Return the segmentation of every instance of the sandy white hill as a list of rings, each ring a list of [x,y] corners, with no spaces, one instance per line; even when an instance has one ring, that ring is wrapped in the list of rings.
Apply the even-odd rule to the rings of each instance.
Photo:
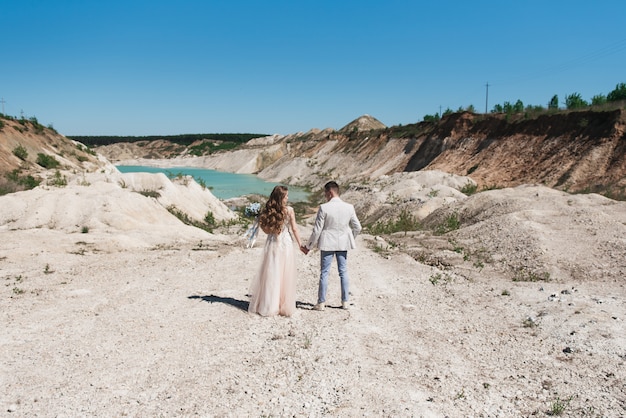
[[[198,210],[189,194],[202,201],[196,186],[169,185],[158,176],[119,176],[113,171],[59,188],[39,189],[0,198],[0,301],[0,354],[0,411],[9,416],[435,416],[544,416],[562,406],[565,416],[622,416],[626,411],[626,327],[625,252],[626,204],[593,195],[573,196],[537,185],[485,192],[468,197],[459,192],[468,179],[440,172],[391,175],[374,183],[354,185],[343,196],[358,205],[399,210],[403,207],[426,208],[423,221],[434,228],[454,213],[460,218],[460,229],[438,236],[422,231],[394,234],[386,239],[364,234],[357,239],[359,248],[350,254],[351,310],[340,310],[337,272],[332,271],[327,311],[311,311],[316,300],[319,254],[298,255],[297,312],[293,318],[262,318],[246,313],[248,285],[260,261],[264,235],[253,249],[244,249],[239,229],[213,235],[182,224],[163,207],[172,202],[199,214],[211,207],[218,218],[221,214],[208,197]],[[513,280],[517,266],[540,266],[551,278]],[[158,188],[162,196],[157,200],[132,191]],[[300,226],[302,236],[308,236],[311,220]]]

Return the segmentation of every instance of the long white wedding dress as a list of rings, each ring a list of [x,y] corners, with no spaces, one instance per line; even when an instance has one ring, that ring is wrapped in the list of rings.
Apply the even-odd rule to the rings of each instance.
[[[248,311],[263,316],[273,316],[277,315],[290,316],[296,311],[295,296],[296,266],[295,261],[295,249],[289,219],[287,217],[280,234],[268,234],[264,247],[262,263],[259,270],[250,287],[250,302]]]

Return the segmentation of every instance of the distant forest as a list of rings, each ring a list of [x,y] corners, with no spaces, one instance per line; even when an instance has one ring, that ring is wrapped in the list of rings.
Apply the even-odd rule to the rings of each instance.
[[[241,133],[213,133],[209,134],[186,134],[166,136],[67,136],[71,139],[82,143],[90,147],[108,145],[116,143],[132,143],[142,141],[147,141],[166,140],[180,145],[189,146],[195,141],[208,140],[227,142],[238,144],[246,143],[250,139],[267,136],[267,134]]]

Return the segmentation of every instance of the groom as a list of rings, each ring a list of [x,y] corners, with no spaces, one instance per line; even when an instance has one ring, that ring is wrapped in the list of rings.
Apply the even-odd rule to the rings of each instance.
[[[306,246],[301,246],[301,250],[306,254],[316,245],[321,251],[320,275],[317,304],[312,309],[320,311],[324,310],[325,306],[329,272],[333,258],[336,257],[341,284],[342,309],[348,309],[349,289],[349,282],[347,268],[347,250],[356,248],[355,238],[360,232],[362,228],[353,206],[341,200],[339,196],[339,185],[334,181],[330,181],[324,187],[324,191],[327,202],[321,205],[318,211],[312,233]]]

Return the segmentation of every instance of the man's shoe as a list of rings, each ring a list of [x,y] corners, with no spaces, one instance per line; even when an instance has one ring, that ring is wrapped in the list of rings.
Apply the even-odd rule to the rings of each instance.
[[[343,308],[341,309],[347,310],[349,309],[349,305],[347,301],[343,301],[341,307]]]
[[[325,307],[325,304],[323,303],[319,303],[315,305],[314,306],[312,309],[318,311],[324,311]]]

